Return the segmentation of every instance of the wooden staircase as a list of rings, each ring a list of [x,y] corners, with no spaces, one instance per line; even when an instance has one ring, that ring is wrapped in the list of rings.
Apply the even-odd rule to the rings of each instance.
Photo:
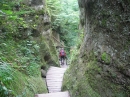
[[[35,97],[70,97],[69,94],[69,92],[68,91],[62,92],[61,91],[62,83],[65,70],[66,72],[66,67],[68,66],[60,66],[63,68],[55,67],[50,67],[47,73],[46,77],[46,81],[48,89],[48,92],[50,93],[44,94],[36,94]]]
[[[68,91],[64,91],[66,92],[58,92],[45,94],[38,94],[34,97],[70,97]]]

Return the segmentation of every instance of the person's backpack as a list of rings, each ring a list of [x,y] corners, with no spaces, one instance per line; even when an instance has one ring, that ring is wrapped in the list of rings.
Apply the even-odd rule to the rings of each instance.
[[[66,55],[64,51],[65,50],[61,50],[60,52],[60,56],[66,56]]]

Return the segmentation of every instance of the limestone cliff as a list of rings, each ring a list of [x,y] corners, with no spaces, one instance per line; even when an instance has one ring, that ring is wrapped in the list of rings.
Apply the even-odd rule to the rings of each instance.
[[[63,89],[69,89],[72,96],[73,97],[129,97],[130,95],[130,10],[130,1],[128,0],[78,0],[80,9],[80,20],[82,27],[84,30],[84,39],[80,49],[79,54],[75,57],[79,57],[73,60],[72,64],[69,69],[66,73],[65,78]]]
[[[41,76],[46,77],[46,71],[50,65],[53,65],[58,66],[58,58],[56,50],[53,41],[51,37],[52,32],[51,27],[51,20],[45,5],[45,0],[15,0],[11,1],[4,0],[0,1],[0,8],[2,8],[0,11],[0,25],[1,23],[0,30],[0,97],[14,97],[18,96],[23,97],[32,97],[36,94],[39,93],[43,93],[47,92],[46,84],[44,80]],[[43,70],[40,69],[45,69]],[[40,73],[42,72],[43,74]]]
[[[40,54],[42,58],[42,61],[46,63],[48,68],[47,64],[48,65],[55,65],[59,64],[57,63],[58,61],[58,56],[55,55],[57,55],[56,48],[55,49],[54,43],[51,36],[52,36],[51,23],[51,18],[48,13],[46,6],[46,1],[44,0],[24,0],[26,1],[22,1],[27,5],[30,6],[31,9],[35,11],[35,12],[30,15],[29,15],[25,17],[26,21],[30,24],[34,24],[32,25],[36,27],[30,29],[28,26],[24,32],[24,33],[28,34],[28,32],[30,32],[32,37],[33,37],[33,39],[37,41],[40,46],[40,52],[41,52]]]

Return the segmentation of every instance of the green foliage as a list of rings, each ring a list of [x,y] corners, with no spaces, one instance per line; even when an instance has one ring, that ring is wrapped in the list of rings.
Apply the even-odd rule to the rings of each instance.
[[[15,96],[26,97],[32,97],[35,93],[39,92],[41,93],[44,92],[42,91],[47,92],[46,88],[45,83],[40,83],[41,82],[45,82],[39,77],[36,78],[32,77],[30,78],[23,74],[18,71],[10,66],[8,65],[10,64],[5,63],[1,63],[0,66],[0,79],[1,77],[0,81],[1,79],[0,88],[0,97],[13,97],[11,96],[15,97],[13,96],[17,97]],[[40,86],[38,85],[40,84],[44,87],[40,87],[40,88],[36,86]],[[33,90],[33,94],[32,92]]]
[[[46,43],[45,40],[42,40],[39,38],[35,40],[31,35],[32,35],[32,30],[37,30],[37,25],[41,23],[39,16],[44,15],[44,10],[39,10],[37,11],[29,7],[23,3],[22,4],[22,0],[1,0],[0,3],[0,35],[0,85],[0,97],[13,97],[11,96],[20,97],[33,97],[35,93],[36,94],[39,93],[47,92],[45,83],[41,77],[41,72],[40,70],[43,65],[46,67],[50,67],[46,65],[47,62],[55,65],[56,64],[55,60],[58,60],[56,55],[56,52],[54,47],[48,47],[49,43],[52,44],[52,42]],[[47,61],[43,58],[48,55],[51,57],[47,60]],[[40,56],[43,54],[45,56]],[[55,11],[50,11],[53,12]]]
[[[47,0],[47,4],[50,9],[49,8],[51,15],[52,13],[52,29],[56,31],[58,33],[60,33],[61,39],[63,42],[64,40],[65,45],[69,47],[74,46],[75,46],[76,43],[79,38],[78,35],[79,30],[78,29],[79,19],[79,15],[78,4],[76,0],[60,0],[62,1],[56,0]]]
[[[57,55],[56,48],[55,48],[53,43],[50,37],[50,40],[47,39],[49,38],[41,37],[40,46],[40,52],[44,52],[39,54],[41,55],[43,59],[41,60],[45,60],[43,61],[47,63],[45,64],[52,65],[57,65],[58,67],[58,56],[55,55]],[[48,44],[49,44],[49,45],[48,46]],[[46,57],[47,57],[47,58],[46,59]]]
[[[11,74],[12,71],[10,67],[6,65],[8,64],[6,63],[1,62],[0,65],[0,96],[3,97],[8,96],[10,91],[12,90],[8,89],[7,89],[6,85],[9,85],[10,81],[14,80],[13,79],[13,76]],[[4,83],[3,84],[3,82],[4,82]]]
[[[52,15],[54,18],[55,16],[56,15],[61,11],[60,0],[46,0],[47,4],[47,10],[49,11],[50,15]]]
[[[105,63],[110,64],[111,59],[109,55],[105,52],[101,55],[101,58]]]
[[[81,60],[80,58],[77,60],[77,56],[75,56],[76,58],[73,59],[72,63],[69,67],[69,68],[65,74],[63,84],[62,90],[64,91],[67,90],[70,92],[70,96],[75,97],[104,97],[108,96],[113,97],[127,97],[129,96],[129,92],[125,89],[122,89],[122,86],[118,84],[113,83],[110,79],[111,76],[113,79],[118,75],[115,75],[115,71],[114,73],[112,69],[111,68],[108,72],[104,72],[104,69],[101,67],[100,66],[96,59],[96,58],[93,52],[92,52],[88,54],[85,53]],[[108,54],[103,54],[103,56],[106,56]]]
[[[65,90],[69,90],[71,96],[74,97],[101,97],[95,90],[95,88],[93,88],[92,84],[89,84],[95,79],[91,79],[90,76],[91,75],[93,77],[100,72],[101,72],[101,68],[96,65],[96,59],[95,58],[93,53],[91,53],[88,57],[87,55],[88,59],[83,63],[87,63],[85,64],[81,63],[82,62],[78,61],[82,59],[77,60],[77,56],[76,55],[74,59],[73,59],[72,63],[69,68],[65,74],[63,85],[62,89],[65,91]],[[95,61],[85,62],[88,60],[95,60]],[[80,67],[79,65],[80,64]]]
[[[0,23],[2,26],[1,25],[0,29],[2,29],[2,32],[6,34],[4,35],[9,37],[8,38],[13,36],[17,36],[21,33],[18,33],[21,31],[19,31],[20,29],[19,28],[33,28],[35,29],[36,27],[36,23],[34,27],[34,24],[29,22],[24,18],[31,14],[34,14],[35,11],[34,10],[30,8],[26,5],[22,3],[22,0],[17,0],[17,2],[16,4],[16,0],[12,1],[13,0],[9,1],[4,0],[6,1],[1,1],[0,6]]]
[[[59,27],[60,25],[60,33],[57,29],[57,33],[58,31],[61,35],[61,39],[65,42],[66,46],[73,46],[75,45],[77,41],[75,41],[79,38],[78,35],[79,30],[78,32],[79,17],[78,5],[76,1],[75,0],[71,0],[65,1],[67,0],[62,0],[61,2],[62,8],[62,12],[58,15],[56,20],[54,21],[53,26],[54,29]],[[57,24],[59,25],[54,25]]]
[[[35,41],[27,40],[17,41],[17,44],[14,40],[8,39],[6,39],[6,41],[2,39],[0,39],[1,42],[0,47],[0,83],[0,97],[5,97],[9,95],[16,95],[14,96],[21,95],[25,95],[21,97],[26,97],[31,94],[32,95],[27,97],[32,97],[34,94],[31,93],[33,92],[37,93],[37,90],[33,91],[31,90],[28,91],[29,88],[34,90],[34,89],[38,88],[35,86],[38,85],[36,80],[35,78],[35,83],[33,82],[31,83],[27,83],[26,80],[29,77],[34,77],[38,79],[39,79],[41,75],[40,72],[40,68],[43,64],[41,60],[41,58],[39,54],[40,47]],[[43,91],[39,89],[42,89],[46,91],[45,87],[43,84],[43,89],[41,86],[38,90],[38,91],[42,92]],[[30,85],[30,88],[26,87],[26,85]],[[35,87],[31,86],[32,83],[33,83]],[[42,79],[38,80],[42,82]],[[23,93],[23,94],[20,93],[24,92]]]

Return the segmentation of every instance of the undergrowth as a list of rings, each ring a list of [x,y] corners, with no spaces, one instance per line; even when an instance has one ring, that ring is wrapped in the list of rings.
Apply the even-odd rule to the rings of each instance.
[[[56,55],[55,47],[51,47],[52,45],[52,41],[49,41],[49,43],[44,39],[40,38],[42,27],[44,28],[44,20],[43,18],[45,13],[45,9],[37,10],[34,9],[24,2],[21,2],[24,0],[9,0],[11,1],[6,0],[2,0],[1,2],[0,0],[0,9],[1,7],[0,14],[0,25],[1,23],[0,30],[0,97],[32,97],[35,95],[33,94],[42,93],[46,93],[47,91],[44,80],[41,77],[41,66],[49,67],[48,63],[49,64],[52,64],[57,65],[58,59]],[[38,26],[40,25],[38,24],[43,25],[43,26]]]
[[[38,93],[47,92],[45,84],[41,78],[40,68],[43,64],[41,60],[41,58],[39,54],[39,45],[34,41],[29,40],[19,41],[15,42],[14,40],[10,39],[5,41],[3,40],[0,41],[2,42],[0,45],[0,97],[5,97],[9,96],[9,97],[13,96],[24,97],[30,97],[34,96],[35,93]],[[39,83],[41,84],[39,87]]]

